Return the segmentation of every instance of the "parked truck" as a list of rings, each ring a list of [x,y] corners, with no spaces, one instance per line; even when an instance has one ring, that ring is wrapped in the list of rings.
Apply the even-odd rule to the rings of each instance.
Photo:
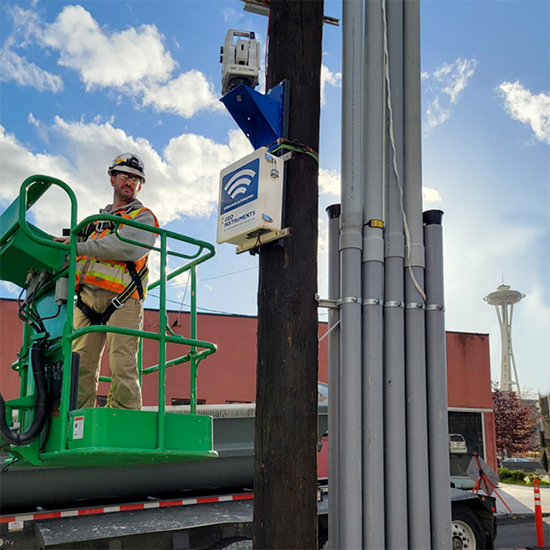
[[[92,549],[134,549],[138,548],[186,550],[234,548],[251,548],[253,509],[253,482],[254,404],[198,406],[198,413],[213,416],[214,449],[219,454],[215,460],[114,467],[50,468],[12,465],[0,473],[0,508],[0,548],[13,549],[81,548]],[[494,498],[481,496],[457,489],[452,489],[453,549],[493,548],[496,531]],[[325,479],[320,478],[318,488],[319,548],[326,547],[328,535],[328,518],[330,497]],[[320,385],[319,418],[319,434],[326,434],[328,415],[325,386]],[[168,407],[173,412],[186,413],[189,407]],[[320,452],[326,452],[327,437],[320,439]]]
[[[183,265],[149,286],[160,286],[159,323],[158,333],[133,331],[142,339],[152,339],[159,343],[159,364],[139,367],[141,375],[159,374],[159,406],[132,411],[105,408],[77,409],[78,357],[72,351],[72,340],[89,331],[112,331],[114,327],[96,326],[75,330],[72,321],[77,234],[84,226],[104,218],[117,228],[122,219],[106,215],[91,216],[78,224],[76,198],[65,182],[46,176],[32,176],[22,183],[19,198],[0,216],[0,278],[23,287],[18,314],[24,323],[23,347],[12,367],[19,373],[21,381],[19,398],[6,401],[0,399],[1,445],[4,451],[0,476],[0,548],[98,548],[120,549],[133,548],[212,549],[249,547],[252,534],[254,463],[254,404],[197,406],[196,383],[199,363],[216,350],[215,344],[199,340],[196,331],[196,266],[214,255],[214,248],[208,243],[128,220],[123,222],[159,234],[161,266],[169,255],[183,260]],[[495,538],[495,500],[453,489],[453,549],[491,548]],[[28,222],[26,213],[52,184],[65,190],[71,202],[71,244],[60,243]],[[186,337],[173,333],[166,324],[166,282],[187,270],[191,272],[191,333]],[[189,406],[166,406],[164,393],[166,369],[190,363]],[[319,536],[320,548],[327,544],[329,501],[326,479],[320,479],[318,490]],[[319,434],[326,435],[328,411],[326,387],[320,385]],[[178,358],[166,359],[167,343],[182,345],[187,352]],[[167,245],[169,239],[185,245],[184,252]]]

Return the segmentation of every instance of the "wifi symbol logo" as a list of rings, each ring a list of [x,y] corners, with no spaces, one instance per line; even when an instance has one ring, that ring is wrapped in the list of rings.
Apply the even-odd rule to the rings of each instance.
[[[233,201],[241,194],[245,194],[253,181],[253,179],[256,174],[254,170],[245,168],[232,175],[232,176],[224,186],[224,189]]]
[[[225,214],[232,210],[243,206],[257,199],[258,197],[258,183],[260,167],[259,159],[256,158],[247,163],[222,173],[220,185],[220,214]]]

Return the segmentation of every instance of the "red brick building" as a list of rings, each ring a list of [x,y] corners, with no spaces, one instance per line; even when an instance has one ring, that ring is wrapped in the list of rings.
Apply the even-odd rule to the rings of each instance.
[[[464,475],[473,452],[485,457],[491,467],[496,468],[496,450],[490,376],[489,335],[447,332],[447,364],[449,419],[450,433],[455,434],[461,443],[451,454],[451,472],[453,476]],[[199,314],[198,319],[198,339],[217,343],[218,352],[204,360],[199,367],[198,390],[199,403],[251,402],[255,400],[256,343],[257,321],[256,317],[206,314]],[[5,399],[17,398],[19,390],[19,376],[9,368],[15,360],[21,344],[22,324],[17,317],[17,304],[15,300],[0,299],[0,388]],[[180,404],[189,398],[189,364],[185,364],[168,369],[166,387],[167,403]],[[143,405],[157,405],[158,380],[156,372],[143,378]],[[155,341],[149,339],[144,346],[144,366],[158,364],[158,347]],[[327,383],[327,339],[320,343],[319,362],[319,381]],[[146,309],[144,330],[157,332],[158,311]],[[182,313],[173,331],[189,337],[189,315]],[[185,354],[187,349],[179,350],[178,346],[170,345],[166,357],[173,358]],[[101,382],[98,396],[107,396],[108,384]],[[103,357],[102,374],[109,376],[107,357]],[[169,311],[169,325],[174,324],[178,313]],[[326,324],[319,323],[319,336],[327,330]]]

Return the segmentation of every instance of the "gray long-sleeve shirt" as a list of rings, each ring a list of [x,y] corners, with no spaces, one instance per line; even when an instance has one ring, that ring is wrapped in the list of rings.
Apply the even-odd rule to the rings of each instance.
[[[139,260],[151,250],[143,247],[127,243],[120,240],[116,234],[112,233],[107,235],[100,239],[90,239],[84,242],[77,243],[77,254],[80,255],[90,256],[102,260],[135,261]],[[124,224],[124,227],[118,229],[118,233],[124,238],[139,242],[149,246],[154,246],[157,237],[155,233],[143,230]],[[135,221],[155,227],[155,219],[151,211],[145,209],[134,218]],[[139,200],[135,199],[124,208],[138,209],[144,206]],[[101,214],[111,214],[112,205],[108,205],[104,208],[99,210]],[[124,209],[117,209],[118,212]]]

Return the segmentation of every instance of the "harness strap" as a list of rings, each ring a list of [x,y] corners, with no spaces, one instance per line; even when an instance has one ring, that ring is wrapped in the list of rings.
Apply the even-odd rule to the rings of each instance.
[[[135,290],[137,290],[141,301],[143,298],[143,291],[142,280],[148,273],[148,269],[146,264],[138,273],[133,262],[126,262],[129,271],[132,278],[132,281],[119,295],[112,299],[110,303],[103,313],[97,312],[86,304],[81,298],[79,293],[76,305],[88,319],[92,325],[106,325],[110,318],[116,310],[122,308],[125,302],[131,297]]]
[[[142,277],[138,273],[136,269],[135,263],[129,261],[125,263],[134,284],[138,292],[139,297],[143,302],[144,296],[142,281]],[[122,292],[125,293],[128,287]],[[147,268],[144,266],[145,270]],[[143,271],[144,269],[140,270]]]
[[[78,295],[76,305],[88,319],[92,325],[97,325],[106,324],[102,320],[103,314],[96,311],[90,307],[82,300],[80,295]]]
[[[121,293],[112,300],[103,313],[99,313],[84,303],[79,294],[77,300],[76,305],[84,314],[88,319],[92,325],[105,325],[116,310],[122,308],[124,304],[132,295],[137,290],[139,298],[142,302],[144,298],[143,280],[147,277],[149,271],[146,262],[138,273],[135,263],[130,261],[119,262],[124,263],[132,280]],[[102,232],[106,230],[110,233],[114,232],[115,228],[115,224],[111,221],[105,222],[93,222],[81,230],[78,236],[86,241],[93,233]],[[124,213],[133,212],[132,208],[126,208],[124,211],[120,210],[113,214],[124,218]],[[138,213],[146,208],[138,209]]]

